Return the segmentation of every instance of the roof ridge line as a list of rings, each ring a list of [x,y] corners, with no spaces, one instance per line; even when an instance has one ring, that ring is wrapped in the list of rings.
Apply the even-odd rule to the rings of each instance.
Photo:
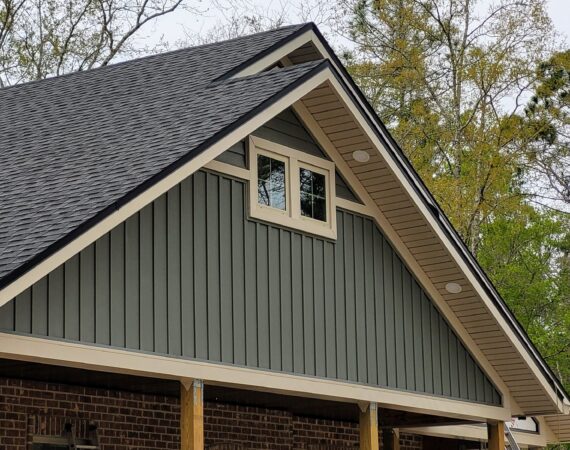
[[[237,83],[243,80],[250,80],[256,78],[261,78],[266,76],[270,76],[273,74],[287,72],[293,72],[297,70],[307,69],[312,66],[315,68],[322,64],[332,66],[328,59],[320,59],[316,60],[308,61],[299,64],[277,68],[274,70],[268,70],[257,73],[251,74],[236,78],[217,78],[204,87],[206,88],[217,86],[224,84],[228,85],[229,84]]]
[[[135,62],[178,53],[190,50],[208,47],[218,45],[222,43],[233,42],[241,40],[245,40],[249,38],[291,28],[300,27],[291,34],[281,39],[278,43],[288,38],[293,34],[295,34],[301,29],[305,28],[310,23],[302,25],[300,24],[294,24],[255,33],[239,36],[214,42],[188,46],[156,53],[149,54],[141,56],[91,68],[84,70],[77,70],[59,75],[51,76],[42,79],[26,81],[26,82],[0,87],[0,92],[2,92],[36,84],[60,79],[112,68]],[[260,53],[259,53],[245,62],[247,63],[252,59],[257,57]]]
[[[308,22],[301,26],[294,32],[286,36],[262,51],[256,54],[244,62],[223,74],[211,82],[214,83],[221,80],[230,78],[244,69],[260,58],[274,51],[291,40],[311,29],[312,30],[316,29],[316,26],[314,22]]]

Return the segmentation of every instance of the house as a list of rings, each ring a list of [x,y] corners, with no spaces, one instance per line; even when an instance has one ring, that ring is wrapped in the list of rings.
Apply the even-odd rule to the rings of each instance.
[[[177,51],[0,90],[0,448],[230,449],[437,449],[498,448],[536,448],[570,440],[569,397],[465,246],[314,24],[305,24]]]

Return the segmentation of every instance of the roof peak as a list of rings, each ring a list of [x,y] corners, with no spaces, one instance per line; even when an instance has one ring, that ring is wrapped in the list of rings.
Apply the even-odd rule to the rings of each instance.
[[[79,70],[55,76],[51,76],[42,79],[29,81],[8,86],[0,87],[0,93],[7,91],[48,82],[92,73],[112,69],[126,65],[148,60],[175,55],[181,53],[195,51],[212,47],[225,45],[238,42],[250,40],[264,36],[283,33],[283,36],[279,40],[268,45],[268,49],[272,47],[288,37],[292,34],[304,28],[312,28],[316,26],[313,22],[305,22],[307,23],[293,24],[254,33],[235,37],[214,42],[188,46],[128,59],[115,61],[109,64],[92,68],[85,70]]]

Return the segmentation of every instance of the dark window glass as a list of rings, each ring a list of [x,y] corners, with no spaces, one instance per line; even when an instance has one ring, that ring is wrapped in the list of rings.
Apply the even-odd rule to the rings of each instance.
[[[301,168],[300,171],[300,205],[301,213],[303,216],[312,218],[321,221],[326,221],[326,193],[325,176],[307,169]]]
[[[286,210],[286,192],[285,169],[285,163],[279,160],[273,159],[264,155],[258,155],[258,203],[262,205],[268,206],[282,210]]]

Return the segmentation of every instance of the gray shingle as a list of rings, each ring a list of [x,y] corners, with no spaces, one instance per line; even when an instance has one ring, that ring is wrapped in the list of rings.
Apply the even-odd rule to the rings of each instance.
[[[186,49],[127,62],[94,70],[8,88],[0,90],[0,284],[10,274],[102,211],[108,208],[182,158],[188,158],[196,148],[315,68],[319,63],[315,62],[235,80],[212,81],[298,30],[299,25],[221,43]]]

